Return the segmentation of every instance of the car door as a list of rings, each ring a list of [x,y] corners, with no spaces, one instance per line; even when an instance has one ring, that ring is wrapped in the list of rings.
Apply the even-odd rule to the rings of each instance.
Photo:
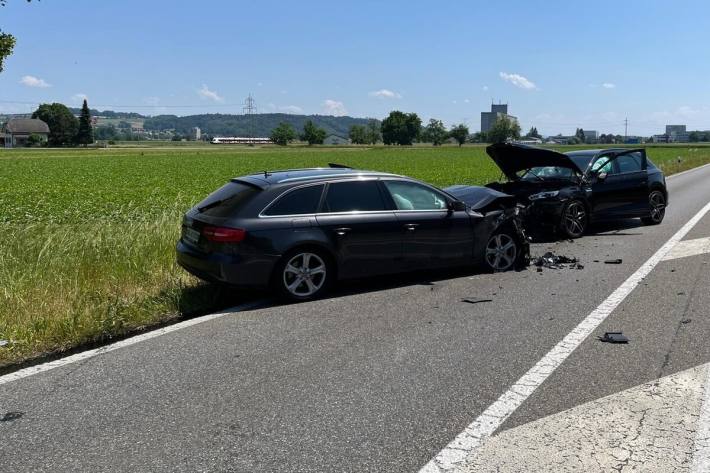
[[[473,235],[471,221],[467,211],[463,210],[454,211],[449,209],[451,198],[434,188],[420,183],[404,180],[384,179],[382,182],[396,208],[396,214],[404,234],[404,262],[409,269],[449,266],[470,262],[473,252]]]
[[[602,219],[639,216],[647,206],[648,182],[645,152],[641,150],[630,150],[622,152],[616,152],[598,157],[592,165],[593,178],[592,189],[593,210],[595,218]]]
[[[330,182],[327,186],[321,209],[316,216],[317,223],[331,241],[331,245],[335,249],[338,266],[339,276],[343,278],[365,277],[369,275],[390,273],[402,270],[402,256],[403,234],[395,213],[388,203],[377,179],[359,179],[353,180]]]

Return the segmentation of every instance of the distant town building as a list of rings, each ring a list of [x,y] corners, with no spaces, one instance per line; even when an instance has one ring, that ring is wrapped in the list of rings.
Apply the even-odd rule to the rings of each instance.
[[[491,112],[481,112],[481,132],[487,133],[492,127],[495,122],[498,118],[504,118],[517,123],[518,121],[517,117],[508,114],[508,104],[491,104]]]
[[[350,144],[350,140],[341,136],[340,136],[333,134],[329,135],[324,139],[323,144],[328,145],[345,145]]]
[[[585,138],[585,141],[593,142],[597,141],[599,136],[598,131],[594,130],[583,130]]]
[[[4,134],[4,144],[5,148],[10,148],[27,146],[29,137],[33,135],[37,136],[43,144],[47,141],[50,130],[47,124],[43,121],[38,119],[23,118],[13,119],[6,122],[2,130]]]
[[[198,127],[193,127],[191,131],[191,138],[196,141],[199,141],[201,138],[201,129]]]
[[[655,142],[671,143],[674,142],[681,142],[685,143],[690,141],[689,134],[686,129],[686,125],[666,125],[665,130],[666,130],[665,134],[661,135],[654,135],[653,140]]]

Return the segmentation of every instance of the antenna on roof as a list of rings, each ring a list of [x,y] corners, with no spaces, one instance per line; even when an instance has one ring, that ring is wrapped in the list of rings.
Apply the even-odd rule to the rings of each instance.
[[[328,163],[328,166],[331,168],[337,168],[348,169],[352,169],[352,167],[346,165],[335,163]]]

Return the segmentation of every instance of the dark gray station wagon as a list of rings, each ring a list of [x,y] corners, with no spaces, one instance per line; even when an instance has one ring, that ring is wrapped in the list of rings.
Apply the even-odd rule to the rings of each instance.
[[[181,238],[177,245],[177,260],[186,270],[205,280],[240,286],[272,286],[283,295],[296,300],[310,299],[321,294],[337,279],[359,278],[425,268],[437,268],[481,263],[488,269],[498,271],[510,269],[527,256],[527,242],[518,223],[515,199],[492,189],[472,187],[465,202],[431,185],[403,176],[338,167],[267,172],[235,178],[190,210],[184,217]]]

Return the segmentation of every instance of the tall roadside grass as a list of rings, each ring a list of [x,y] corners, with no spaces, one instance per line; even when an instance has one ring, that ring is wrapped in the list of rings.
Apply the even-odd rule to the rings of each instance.
[[[189,309],[183,300],[186,288],[196,286],[198,282],[176,266],[173,249],[178,235],[179,212],[171,209],[153,218],[131,222],[89,222],[85,224],[0,224],[3,240],[0,246],[0,338],[11,341],[0,353],[0,365],[49,351],[64,350],[80,344],[108,339],[143,326],[159,323],[174,318]]]

